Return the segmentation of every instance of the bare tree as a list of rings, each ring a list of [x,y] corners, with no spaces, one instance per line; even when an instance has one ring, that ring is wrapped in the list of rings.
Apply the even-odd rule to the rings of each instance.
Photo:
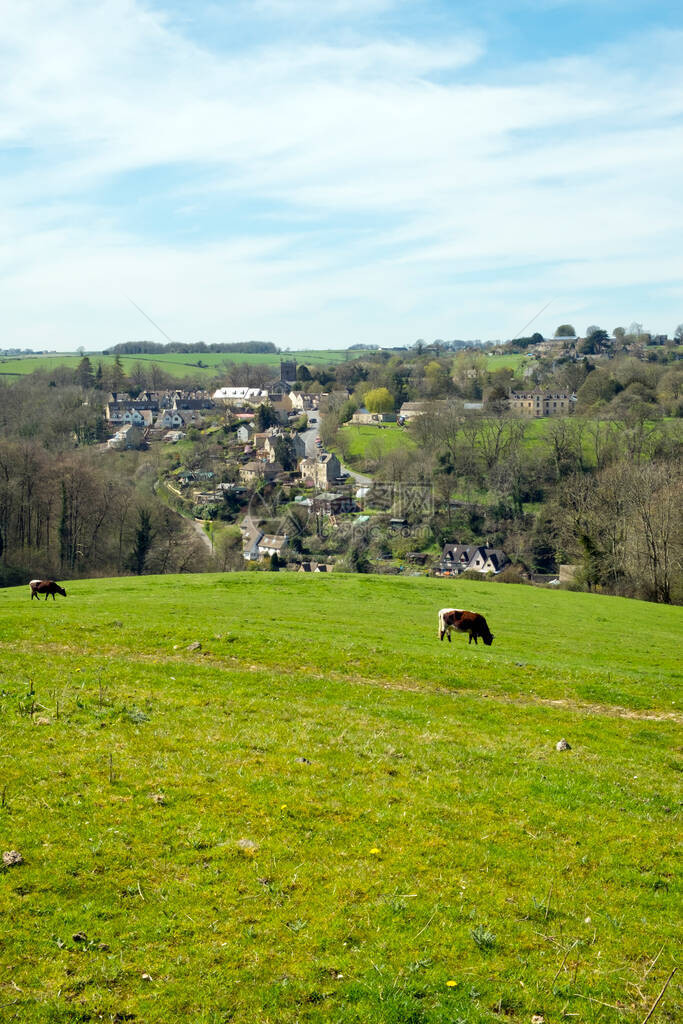
[[[631,463],[625,471],[625,487],[635,527],[632,534],[632,547],[638,571],[644,575],[650,596],[659,602],[671,603],[673,579],[679,578],[683,564],[683,474],[680,463],[648,463],[637,465]]]

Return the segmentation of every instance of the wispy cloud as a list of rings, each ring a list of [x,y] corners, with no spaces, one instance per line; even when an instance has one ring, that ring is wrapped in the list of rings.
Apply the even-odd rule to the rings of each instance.
[[[5,337],[36,345],[106,344],[147,330],[120,298],[128,291],[150,307],[173,336],[214,338],[268,336],[284,344],[345,344],[366,336],[392,344],[421,336],[499,336],[550,295],[558,295],[560,320],[591,308],[590,319],[659,316],[652,326],[671,330],[679,266],[681,204],[677,178],[683,152],[683,74],[676,60],[683,33],[653,29],[646,38],[611,43],[586,56],[519,64],[502,75],[482,33],[459,31],[447,38],[349,33],[333,44],[327,34],[304,44],[287,37],[210,45],[190,39],[171,10],[147,8],[135,0],[44,0],[8,7],[0,47],[0,143],[4,148],[0,201],[7,212],[5,242],[0,241]],[[304,14],[305,1],[261,0],[250,7],[260,18],[269,7],[284,19]],[[352,20],[359,4],[341,0],[328,9]],[[637,48],[659,56],[647,63],[634,59]],[[624,294],[641,306],[621,312]],[[396,5],[377,2],[375,14]]]

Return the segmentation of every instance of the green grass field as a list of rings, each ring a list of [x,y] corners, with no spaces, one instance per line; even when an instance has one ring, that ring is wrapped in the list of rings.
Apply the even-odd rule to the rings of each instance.
[[[121,356],[121,362],[126,373],[131,373],[137,363],[147,366],[153,364],[158,365],[170,375],[176,378],[211,379],[229,362],[268,366],[279,373],[280,359],[294,359],[300,364],[320,365],[324,366],[333,365],[354,357],[354,353],[349,353],[345,350],[303,350],[284,353],[250,353],[234,352],[212,353],[162,353]],[[37,370],[49,371],[59,367],[76,369],[82,357],[74,354],[65,353],[52,355],[16,358],[0,357],[0,377],[11,378],[31,373]],[[100,361],[104,367],[113,365],[114,357],[96,353],[87,353],[95,368]],[[203,364],[200,368],[198,362]]]
[[[344,426],[343,431],[350,441],[350,451],[351,461],[367,457],[372,451],[375,446],[382,455],[399,448],[415,449],[416,445],[406,429],[395,424],[389,423],[380,428],[376,426],[356,424],[348,424]]]
[[[334,575],[243,574],[67,582],[68,598],[31,603],[27,587],[0,591],[0,850],[20,850],[25,863],[0,871],[0,1021],[33,1023],[90,1021],[408,1024],[540,1020],[641,1024],[676,962],[680,901],[676,867],[680,789],[680,610],[613,598],[481,583]],[[436,612],[444,604],[484,612],[496,638],[491,648],[436,640]],[[681,1019],[681,989],[675,977],[653,1016],[657,1024]],[[559,754],[554,745],[564,736],[573,749]]]
[[[533,357],[523,353],[507,353],[499,355],[485,355],[485,370],[491,372],[502,369],[510,369],[516,372],[523,368],[524,366],[533,361]]]
[[[352,464],[369,456],[373,447],[385,454],[398,448],[415,449],[416,444],[410,433],[410,428],[403,428],[393,424],[387,424],[384,429],[369,425],[358,425],[349,423],[343,427],[344,434],[350,439],[350,459]],[[552,427],[563,421],[551,417],[547,418],[524,420],[525,429],[524,448],[533,449],[547,443]],[[587,429],[592,421],[573,417],[571,423],[580,422],[584,429],[582,441],[585,459],[588,464],[595,459],[591,447],[591,439]]]

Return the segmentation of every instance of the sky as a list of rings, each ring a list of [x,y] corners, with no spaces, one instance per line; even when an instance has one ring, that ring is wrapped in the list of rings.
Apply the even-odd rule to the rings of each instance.
[[[293,0],[0,0],[0,347],[93,351],[127,340],[232,342],[259,338],[286,348],[336,348],[365,342],[387,346],[411,344],[417,339],[503,339],[537,330],[548,335],[561,323],[612,328],[638,322],[654,332],[671,334],[683,319],[681,228],[683,224],[683,7],[676,1],[611,0]]]

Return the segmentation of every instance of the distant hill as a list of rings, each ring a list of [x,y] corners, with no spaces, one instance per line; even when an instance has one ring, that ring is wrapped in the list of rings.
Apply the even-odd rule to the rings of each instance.
[[[279,350],[272,342],[253,341],[229,343],[207,343],[203,342],[191,343],[171,342],[164,344],[148,341],[131,341],[121,343],[104,350],[103,355],[126,355],[160,353],[268,353],[278,354]]]

